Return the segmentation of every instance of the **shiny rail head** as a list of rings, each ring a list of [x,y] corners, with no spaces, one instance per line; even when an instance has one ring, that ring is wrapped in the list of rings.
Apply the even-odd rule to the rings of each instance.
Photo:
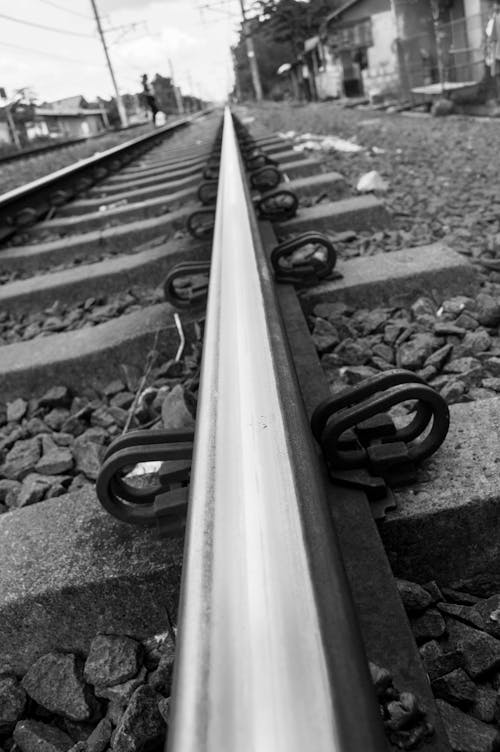
[[[189,499],[168,752],[301,752],[312,744],[315,752],[385,752],[385,739],[340,554],[319,477],[316,453],[311,439],[275,299],[237,142],[231,112],[225,110],[205,333]],[[289,377],[285,385],[278,376],[284,369]]]

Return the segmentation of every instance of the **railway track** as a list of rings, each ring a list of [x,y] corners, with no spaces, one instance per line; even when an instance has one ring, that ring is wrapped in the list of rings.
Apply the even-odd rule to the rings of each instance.
[[[107,130],[94,135],[70,139],[63,141],[57,141],[53,143],[48,143],[30,148],[26,148],[7,154],[0,156],[0,164],[5,164],[22,160],[34,158],[41,155],[67,148],[94,140],[98,140],[99,138],[109,136],[112,131]],[[119,132],[128,131],[148,125],[148,121],[134,124],[125,128],[116,129]]]
[[[500,318],[495,283],[440,243],[336,263],[335,248],[354,230],[384,231],[392,220],[383,203],[373,196],[353,196],[344,177],[297,153],[284,138],[248,130],[226,110],[222,129],[220,113],[210,113],[181,128],[158,131],[154,146],[142,139],[0,199],[0,326],[1,442],[0,489],[1,653],[5,677],[1,679],[0,738],[13,739],[24,752],[40,738],[62,750],[89,736],[86,749],[136,749],[161,743],[168,719],[168,750],[301,749],[314,738],[314,750],[496,750],[497,674],[500,664],[493,526],[496,453],[484,449],[497,424],[493,383],[500,358],[496,331]],[[483,473],[475,473],[474,453],[483,450]],[[174,652],[176,657],[172,707],[168,709]],[[147,472],[145,479],[128,473],[139,462]]]

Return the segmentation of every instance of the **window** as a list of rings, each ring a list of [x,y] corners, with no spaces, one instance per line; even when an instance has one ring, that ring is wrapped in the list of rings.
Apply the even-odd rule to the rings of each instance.
[[[359,21],[353,22],[332,30],[329,34],[328,41],[331,47],[336,48],[338,51],[356,48],[365,48],[373,45],[373,41],[371,19],[369,18]]]

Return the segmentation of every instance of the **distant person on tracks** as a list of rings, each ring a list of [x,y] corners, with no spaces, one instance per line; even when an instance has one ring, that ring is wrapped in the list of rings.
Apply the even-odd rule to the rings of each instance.
[[[149,85],[147,74],[143,74],[141,81],[143,89],[143,98],[146,105],[150,110],[152,114],[152,119],[153,125],[156,125],[156,117],[159,111],[154,94],[153,93],[150,84]]]
[[[496,103],[500,104],[500,2],[495,1],[492,5],[492,12],[485,29],[485,62],[490,71],[491,80],[494,85],[494,91]]]

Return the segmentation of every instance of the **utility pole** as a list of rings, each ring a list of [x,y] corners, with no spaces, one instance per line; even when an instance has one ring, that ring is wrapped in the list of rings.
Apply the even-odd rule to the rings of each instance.
[[[108,50],[104,34],[102,28],[99,15],[96,4],[96,0],[90,0],[94,14],[98,31],[102,44],[108,67],[115,92],[117,107],[122,127],[126,127],[128,123],[126,112],[119,92]]]
[[[246,12],[244,0],[239,0],[241,8],[243,34],[244,34],[247,53],[255,96],[256,101],[261,101],[263,98],[261,83],[256,59],[252,35],[249,29],[249,25],[246,16]]]
[[[184,109],[182,100],[182,96],[179,88],[175,85],[173,64],[171,58],[168,59],[172,86],[174,91],[174,95],[176,100],[176,103],[178,114],[184,114]]]

